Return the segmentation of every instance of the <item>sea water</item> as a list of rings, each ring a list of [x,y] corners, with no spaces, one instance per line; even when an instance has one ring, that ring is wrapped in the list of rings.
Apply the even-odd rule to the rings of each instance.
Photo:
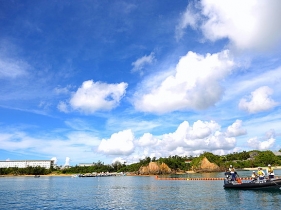
[[[28,177],[0,177],[0,209],[63,209],[139,209],[160,209],[227,209],[280,209],[281,205],[281,190],[268,191],[256,190],[227,190],[223,188],[223,180],[210,181],[166,180],[158,180],[153,176],[144,177],[134,176],[98,177],[79,178],[63,177],[41,176],[40,178]],[[195,174],[183,175],[187,177],[223,177],[223,173],[207,173],[203,174]],[[250,176],[251,172],[242,172],[238,173],[246,176]]]

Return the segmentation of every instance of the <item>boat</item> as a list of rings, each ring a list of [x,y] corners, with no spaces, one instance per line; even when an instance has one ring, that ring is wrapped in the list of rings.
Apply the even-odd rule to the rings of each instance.
[[[259,179],[246,182],[241,182],[243,181],[239,178],[235,181],[231,181],[227,179],[224,180],[224,185],[222,186],[226,189],[245,189],[243,190],[249,189],[253,190],[264,189],[281,189],[281,179],[269,179],[259,180]]]
[[[34,178],[39,178],[41,176],[39,175],[35,175]]]

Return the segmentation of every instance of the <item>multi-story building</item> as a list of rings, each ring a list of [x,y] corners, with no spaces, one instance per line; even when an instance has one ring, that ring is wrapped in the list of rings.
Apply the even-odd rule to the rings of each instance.
[[[25,168],[31,166],[29,167],[34,167],[38,166],[43,167],[47,169],[52,168],[50,167],[54,166],[54,160],[18,160],[16,161],[0,161],[0,168],[9,168],[14,167],[21,168]]]

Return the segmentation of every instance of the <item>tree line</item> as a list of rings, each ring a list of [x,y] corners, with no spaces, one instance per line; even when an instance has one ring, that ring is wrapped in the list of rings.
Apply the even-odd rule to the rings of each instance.
[[[43,167],[38,166],[34,167],[29,166],[25,168],[12,167],[8,168],[0,168],[0,175],[16,175],[14,176],[21,175],[46,175],[52,173],[53,169],[52,168],[48,169],[47,169]]]
[[[273,166],[280,166],[281,164],[281,158],[280,156],[276,156],[272,151],[262,151],[255,150],[251,151],[235,152],[230,154],[219,156],[220,155],[215,155],[209,152],[205,152],[198,157],[193,159],[191,163],[192,167],[198,167],[200,163],[201,160],[205,157],[211,162],[217,164],[220,168],[224,168],[225,169],[229,167],[229,165],[233,165],[233,167],[238,169],[241,168],[249,168],[264,167],[270,164]]]
[[[129,164],[121,163],[120,161],[116,161],[111,164],[105,164],[101,161],[93,162],[92,166],[77,166],[66,168],[53,168],[47,169],[37,166],[38,167],[16,168],[0,168],[0,175],[10,174],[17,175],[40,175],[49,174],[54,172],[58,174],[82,174],[95,172],[99,173],[104,172],[129,172],[137,174],[140,167],[146,166],[151,162],[165,163],[173,172],[184,171],[190,170],[199,166],[201,160],[205,157],[211,162],[216,164],[222,169],[228,168],[230,164],[237,168],[249,168],[262,167],[266,166],[270,164],[274,166],[281,166],[281,157],[277,156],[271,151],[262,151],[254,150],[252,151],[235,152],[230,154],[224,155],[216,155],[210,152],[204,152],[197,157],[189,156],[182,156],[174,155],[174,156],[155,158],[145,157],[144,159],[140,159],[138,163]]]

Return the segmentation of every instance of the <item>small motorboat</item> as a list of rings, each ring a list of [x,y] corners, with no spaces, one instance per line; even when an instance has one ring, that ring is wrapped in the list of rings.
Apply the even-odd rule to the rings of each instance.
[[[222,186],[226,189],[256,189],[281,189],[281,179],[267,179],[259,180],[259,179],[246,182],[242,182],[242,180],[238,178],[236,181],[231,181],[227,179],[224,180],[224,185]]]
[[[35,175],[34,178],[39,178],[41,176],[39,175]]]

